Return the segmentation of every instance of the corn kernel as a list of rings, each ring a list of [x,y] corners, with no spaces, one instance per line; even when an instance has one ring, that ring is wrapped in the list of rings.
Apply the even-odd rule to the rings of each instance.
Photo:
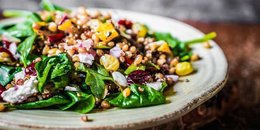
[[[187,62],[181,62],[177,64],[175,69],[177,69],[175,71],[177,72],[175,73],[181,76],[184,76],[189,74],[193,72],[193,69],[191,63]]]
[[[119,69],[119,66],[120,64],[117,58],[111,55],[107,54],[103,55],[100,59],[100,64],[104,66],[106,70],[111,71],[115,71]]]
[[[130,88],[127,88],[123,90],[123,96],[126,97],[130,96],[131,92]]]

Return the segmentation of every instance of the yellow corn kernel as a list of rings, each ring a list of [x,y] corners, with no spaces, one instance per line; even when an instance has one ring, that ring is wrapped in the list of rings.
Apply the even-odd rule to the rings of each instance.
[[[157,50],[161,52],[166,52],[164,53],[172,54],[172,53],[168,45],[168,43],[164,42]]]
[[[108,22],[107,23],[101,24],[98,26],[96,35],[104,42],[108,42],[110,41],[119,35],[117,31],[115,29],[112,23]]]
[[[181,62],[177,64],[175,69],[177,69],[175,71],[177,72],[175,73],[181,76],[184,76],[189,74],[193,72],[193,70],[192,66],[190,62]]]
[[[68,20],[64,21],[60,26],[59,24],[58,29],[66,32],[71,32],[74,27],[71,21],[72,20]]]
[[[103,65],[106,70],[110,71],[114,71],[118,70],[120,64],[117,58],[111,55],[107,54],[103,55],[100,59],[100,64]]]
[[[123,96],[126,97],[130,96],[131,92],[130,88],[127,88],[123,90]]]

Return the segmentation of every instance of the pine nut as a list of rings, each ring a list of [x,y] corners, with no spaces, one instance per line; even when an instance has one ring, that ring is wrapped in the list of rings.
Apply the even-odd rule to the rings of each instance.
[[[135,64],[133,65],[137,65],[141,63],[143,58],[143,56],[142,55],[138,55],[135,59],[133,63]]]

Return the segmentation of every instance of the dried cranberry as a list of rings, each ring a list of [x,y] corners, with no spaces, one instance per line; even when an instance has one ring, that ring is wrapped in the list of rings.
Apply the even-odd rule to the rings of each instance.
[[[131,29],[133,24],[130,20],[122,19],[118,21],[118,24],[121,25],[125,26],[127,29]]]
[[[35,63],[32,63],[26,67],[25,72],[26,75],[36,76],[37,74],[36,75]]]
[[[66,15],[64,15],[59,23],[60,26],[64,21],[68,19],[68,16]]]
[[[125,60],[128,66],[132,64],[133,62],[133,60],[127,57],[125,57]]]
[[[62,40],[65,36],[65,34],[63,33],[60,33],[56,34],[48,36],[48,41],[51,43],[56,43]]]
[[[93,57],[96,57],[97,54],[96,51],[95,51],[92,49],[90,49],[89,52],[89,54],[93,55]]]
[[[15,61],[16,60],[12,54],[8,49],[0,47],[0,52],[6,52],[10,57],[12,61]]]
[[[136,70],[134,71],[128,75],[127,80],[128,84],[132,84],[134,83],[139,84],[143,84],[147,82],[152,82],[153,80],[151,73],[147,71],[141,70]]]
[[[2,96],[1,95],[6,89],[1,85],[0,86],[0,100],[2,100]]]

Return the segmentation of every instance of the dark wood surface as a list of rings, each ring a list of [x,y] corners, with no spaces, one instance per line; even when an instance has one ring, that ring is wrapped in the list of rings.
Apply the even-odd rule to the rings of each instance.
[[[223,90],[211,99],[180,119],[152,128],[155,129],[171,129],[175,128],[180,129],[199,129],[204,130],[213,129],[260,129],[260,25],[252,24],[226,23],[211,23],[188,21],[184,21],[206,33],[213,31],[217,32],[218,36],[216,41],[224,51],[228,59],[230,72],[229,78],[226,85]],[[0,14],[0,20],[2,17]]]

